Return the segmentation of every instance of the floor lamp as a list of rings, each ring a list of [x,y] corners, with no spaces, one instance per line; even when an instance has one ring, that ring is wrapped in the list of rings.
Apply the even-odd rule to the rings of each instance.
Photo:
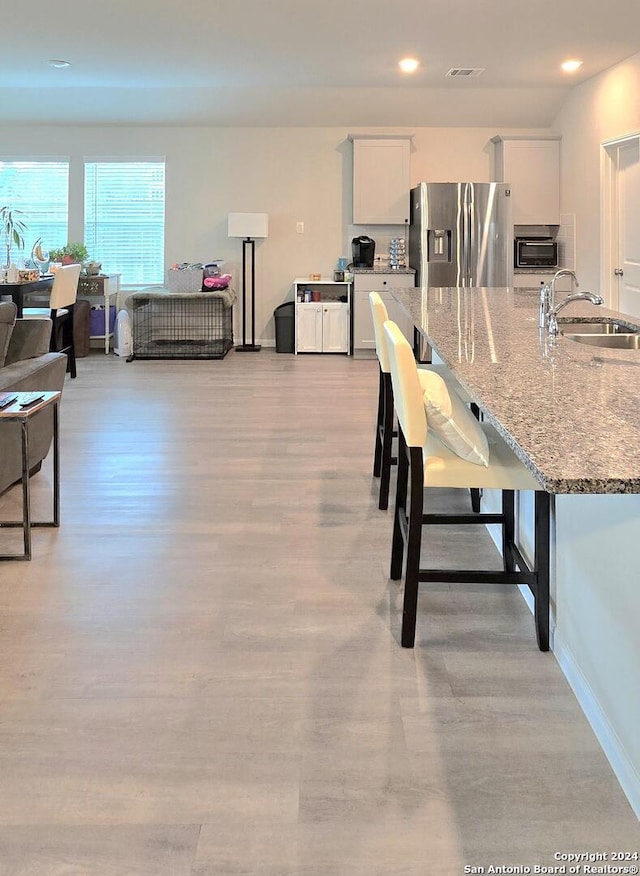
[[[243,304],[242,319],[242,344],[234,348],[240,352],[258,352],[262,346],[255,344],[255,238],[268,238],[268,213],[229,213],[228,218],[228,236],[243,238],[242,249],[242,300]],[[248,344],[246,327],[247,319],[247,268],[250,272],[251,317],[251,338]]]

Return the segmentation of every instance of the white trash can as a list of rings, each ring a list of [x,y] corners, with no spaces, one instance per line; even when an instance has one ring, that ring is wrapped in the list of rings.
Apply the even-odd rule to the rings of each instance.
[[[121,309],[117,316],[115,327],[114,350],[116,356],[128,358],[133,354],[133,344],[131,322],[130,316],[127,310]]]

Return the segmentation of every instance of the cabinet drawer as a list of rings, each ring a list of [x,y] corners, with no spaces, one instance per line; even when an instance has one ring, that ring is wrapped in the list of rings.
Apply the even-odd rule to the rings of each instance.
[[[388,289],[411,287],[415,287],[415,274],[411,274],[392,272],[386,273],[378,272],[374,274],[359,274],[357,272],[354,276],[354,287],[355,291],[381,291]]]

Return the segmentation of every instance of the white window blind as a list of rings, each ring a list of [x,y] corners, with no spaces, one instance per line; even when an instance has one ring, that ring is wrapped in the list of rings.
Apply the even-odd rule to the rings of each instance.
[[[164,278],[165,164],[161,161],[97,161],[85,163],[85,227],[84,242],[92,259],[101,263],[103,271],[120,273],[122,285],[163,284]]]
[[[11,258],[15,262],[20,258],[29,259],[34,242],[42,237],[42,248],[47,250],[63,246],[67,241],[68,217],[68,189],[69,167],[67,161],[0,161],[0,206],[8,206],[23,213],[20,217],[27,229],[24,238],[24,249],[21,253],[16,247],[12,247]]]

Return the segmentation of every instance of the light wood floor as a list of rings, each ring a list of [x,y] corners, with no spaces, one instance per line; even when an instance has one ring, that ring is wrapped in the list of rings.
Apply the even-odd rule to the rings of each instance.
[[[265,350],[258,354],[231,354],[221,362],[132,362],[95,353],[78,362],[78,379],[66,382],[62,413],[63,467],[62,528],[34,532],[34,560],[0,566],[0,876],[458,876],[468,866],[556,864],[554,852],[634,850],[640,845],[639,825],[555,661],[537,650],[531,616],[516,589],[434,585],[422,592],[416,649],[404,650],[398,645],[400,590],[387,576],[392,513],[378,512],[371,464],[378,365],[337,356],[292,357]],[[495,552],[486,534],[478,532],[455,543],[456,563]],[[36,503],[45,503],[48,469],[33,479]],[[0,515],[15,514],[19,496],[0,497]],[[435,552],[452,551],[446,540],[433,543]],[[0,532],[5,548],[17,534]]]

